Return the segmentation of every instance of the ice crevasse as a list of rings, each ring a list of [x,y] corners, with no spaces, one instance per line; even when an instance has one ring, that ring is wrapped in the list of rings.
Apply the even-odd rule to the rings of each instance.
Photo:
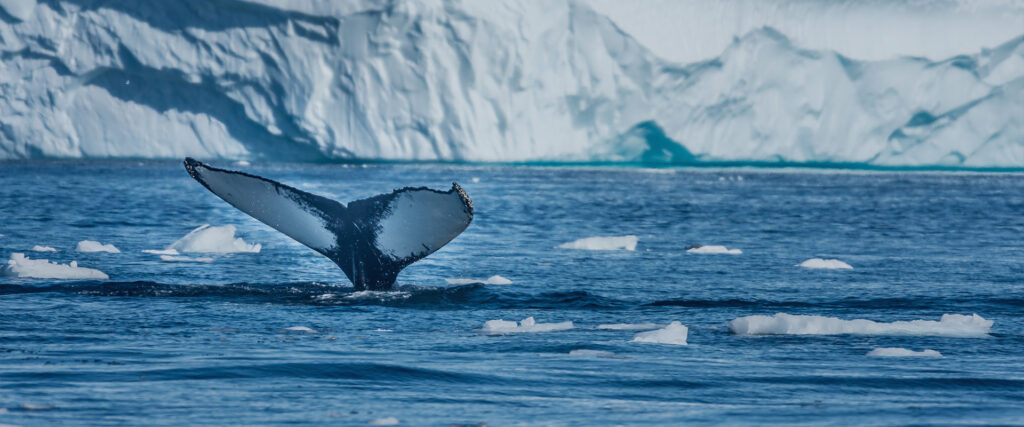
[[[787,28],[759,27],[735,36],[717,56],[684,64],[659,56],[586,2],[525,0],[500,3],[467,1],[369,2],[267,2],[228,0],[213,6],[204,1],[142,2],[64,0],[45,2],[0,1],[0,91],[0,159],[45,158],[169,158],[184,157],[310,161],[352,160],[533,161],[682,163],[697,162],[833,162],[899,166],[1024,167],[1024,36],[1019,34],[983,48],[942,59],[901,56],[864,60],[823,48],[807,49],[786,35]],[[1012,2],[1007,14],[1024,16]]]

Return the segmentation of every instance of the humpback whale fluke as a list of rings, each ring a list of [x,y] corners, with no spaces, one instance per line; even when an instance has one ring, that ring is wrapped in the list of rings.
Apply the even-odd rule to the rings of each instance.
[[[473,203],[456,182],[449,191],[407,187],[392,192],[345,204],[254,175],[212,167],[187,157],[184,162],[188,174],[213,193],[238,209],[324,255],[337,264],[358,290],[389,290],[402,269],[441,248],[467,228],[473,217]]]

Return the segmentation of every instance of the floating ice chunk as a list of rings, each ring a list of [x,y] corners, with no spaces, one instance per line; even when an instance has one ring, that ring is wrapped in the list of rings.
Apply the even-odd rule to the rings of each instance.
[[[853,267],[846,263],[837,259],[829,259],[813,258],[805,261],[795,266],[812,269],[853,269]]]
[[[481,329],[482,332],[493,334],[531,332],[547,332],[574,329],[573,321],[569,321],[556,323],[536,323],[534,318],[531,316],[518,323],[514,321],[505,321],[500,319],[487,321]]]
[[[733,255],[742,254],[741,249],[730,249],[724,246],[714,245],[695,245],[689,248],[685,252],[697,254],[731,254]]]
[[[597,326],[597,329],[610,330],[647,330],[660,328],[664,326],[659,324],[651,323],[640,323],[636,324],[602,324]]]
[[[55,248],[47,246],[35,245],[29,250],[36,252],[58,252]]]
[[[628,236],[608,237],[593,237],[585,238],[559,245],[557,248],[566,249],[591,250],[621,250],[634,251],[638,242],[638,237],[634,235],[626,235]]]
[[[938,358],[943,357],[942,354],[934,350],[928,349],[921,351],[915,351],[903,348],[884,348],[876,348],[867,353],[866,356],[881,357],[933,357]]]
[[[843,334],[921,336],[976,337],[987,337],[994,321],[984,319],[976,314],[970,316],[955,314],[944,314],[939,321],[920,320],[891,322],[887,323],[863,319],[845,320],[837,318],[808,315],[794,315],[783,313],[778,313],[771,317],[759,315],[741,317],[730,321],[728,325],[734,334],[741,335],[838,335]]]
[[[368,425],[396,425],[400,424],[399,420],[394,417],[384,417],[382,418],[378,418],[373,420],[368,423]]]
[[[283,332],[302,332],[312,334],[318,333],[317,331],[305,326],[294,326],[282,329]]]
[[[235,237],[236,228],[232,225],[216,226],[204,224],[172,244],[166,249],[173,249],[185,253],[193,252],[208,253],[258,253],[262,249],[260,244],[249,244],[242,239]]]
[[[150,254],[163,255],[179,255],[178,251],[174,249],[167,249],[157,250],[145,249],[147,250],[142,250],[141,252]]]
[[[189,257],[185,256],[165,255],[161,255],[160,257],[162,261],[167,262],[185,262],[208,263],[212,263],[215,259],[208,257]]]
[[[453,285],[482,284],[489,285],[508,285],[514,283],[510,280],[500,275],[494,275],[486,279],[451,278],[446,278],[445,280],[448,284]]]
[[[52,279],[106,279],[110,277],[99,270],[89,268],[79,267],[76,261],[72,261],[68,264],[61,264],[42,259],[35,260],[28,258],[22,253],[12,253],[5,267],[0,268],[0,275],[14,277]]]
[[[120,250],[112,244],[101,244],[100,242],[88,240],[79,241],[76,247],[76,251],[90,253],[95,252],[120,253]]]
[[[632,342],[653,343],[679,345],[687,345],[688,328],[677,321],[673,321],[663,329],[639,333],[634,336]]]
[[[374,330],[376,331],[374,332],[392,332],[394,331],[390,329],[378,328]]]

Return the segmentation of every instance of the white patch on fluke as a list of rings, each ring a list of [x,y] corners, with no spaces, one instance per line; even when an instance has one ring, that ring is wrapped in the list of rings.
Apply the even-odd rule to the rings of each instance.
[[[887,322],[878,322],[864,319],[844,320],[839,318],[807,315],[794,315],[783,313],[778,313],[773,316],[756,315],[743,317],[732,320],[728,324],[733,333],[739,335],[839,335],[844,334],[867,335],[920,336],[969,337],[987,337],[993,322],[976,315],[944,314],[939,321],[921,320]]]
[[[55,248],[47,246],[35,245],[29,250],[36,252],[58,252]]]
[[[183,237],[169,246],[168,249],[173,249],[180,252],[187,253],[257,253],[262,249],[260,244],[249,244],[241,238],[235,238],[236,229],[233,225],[215,226],[205,224],[193,230]]]
[[[99,270],[89,268],[79,267],[76,261],[72,261],[68,264],[61,264],[42,259],[35,260],[28,258],[22,253],[12,253],[7,265],[0,269],[0,275],[12,277],[52,279],[109,279],[108,275]]]
[[[513,333],[534,332],[546,332],[568,330],[574,328],[573,322],[569,321],[556,323],[536,323],[535,319],[531,316],[518,323],[514,321],[505,321],[500,319],[487,321],[481,329],[482,332],[493,334]]]
[[[876,348],[867,353],[866,356],[879,357],[926,357],[939,358],[943,357],[942,354],[934,350],[928,349],[921,351],[916,351],[903,348],[887,347]]]
[[[194,169],[211,191],[238,209],[309,247],[321,250],[328,250],[337,246],[337,237],[327,226],[320,216],[311,212],[310,208],[298,200],[302,195],[264,180],[236,173],[215,171],[199,164]]]
[[[86,253],[104,252],[109,253],[120,253],[120,250],[112,244],[101,244],[100,242],[88,240],[79,241],[76,247],[76,251]]]
[[[854,269],[851,265],[837,259],[831,259],[811,258],[795,266],[811,269]]]
[[[557,248],[564,249],[589,250],[621,250],[634,251],[638,242],[638,237],[634,235],[626,235],[628,236],[604,237],[592,237],[580,239],[557,246]]]
[[[446,278],[445,280],[448,284],[453,285],[482,284],[489,285],[508,285],[514,283],[510,280],[500,275],[494,275],[486,279],[453,278]]]
[[[639,333],[634,336],[632,342],[650,343],[679,345],[687,345],[688,328],[677,321],[673,321],[663,329]]]
[[[390,202],[387,208],[388,213],[380,219],[375,242],[378,250],[396,260],[413,257],[424,253],[429,254],[439,249],[460,234],[468,225],[471,219],[467,212],[464,202],[457,191],[443,192],[424,190],[406,190],[399,193]]]
[[[730,249],[724,246],[714,245],[707,245],[689,249],[685,252],[696,254],[728,254],[735,255],[742,254],[742,251],[739,249]]]

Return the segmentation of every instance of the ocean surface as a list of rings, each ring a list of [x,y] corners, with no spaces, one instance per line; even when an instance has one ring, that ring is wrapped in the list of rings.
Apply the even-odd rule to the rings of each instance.
[[[473,199],[477,213],[469,228],[443,249],[403,271],[395,292],[355,292],[334,263],[231,207],[188,177],[180,162],[0,162],[0,266],[18,254],[103,271],[108,280],[64,280],[0,277],[0,423],[19,425],[86,424],[364,424],[396,422],[407,425],[823,424],[1024,424],[1024,174],[767,169],[673,169],[375,164],[371,165],[211,164],[247,171],[346,202],[412,185],[446,189],[456,180]],[[778,313],[888,322],[921,320],[938,322],[944,314],[977,315],[993,324],[965,337],[944,323],[928,323],[925,331],[847,322],[833,335],[822,317],[795,317],[805,327],[765,335],[737,332],[730,322],[743,317]],[[142,250],[163,249],[202,224],[235,225],[239,238],[262,245],[259,253],[181,254],[213,262],[166,261]],[[663,326],[676,320],[688,328],[687,345],[633,342],[639,330],[599,329],[598,325],[654,323]],[[573,322],[573,329],[495,334],[480,331],[488,320],[518,321],[533,316],[538,323]],[[562,249],[557,246],[583,238],[637,235],[636,250]],[[943,357],[873,357],[868,352],[889,347],[938,352]],[[115,245],[121,253],[78,253],[74,248],[82,239]],[[853,269],[809,269],[796,266],[811,258],[838,259]],[[738,255],[687,253],[692,243],[741,249]],[[497,274],[512,284],[449,284],[445,279],[487,279]],[[34,245],[51,246],[57,252],[32,252]]]

